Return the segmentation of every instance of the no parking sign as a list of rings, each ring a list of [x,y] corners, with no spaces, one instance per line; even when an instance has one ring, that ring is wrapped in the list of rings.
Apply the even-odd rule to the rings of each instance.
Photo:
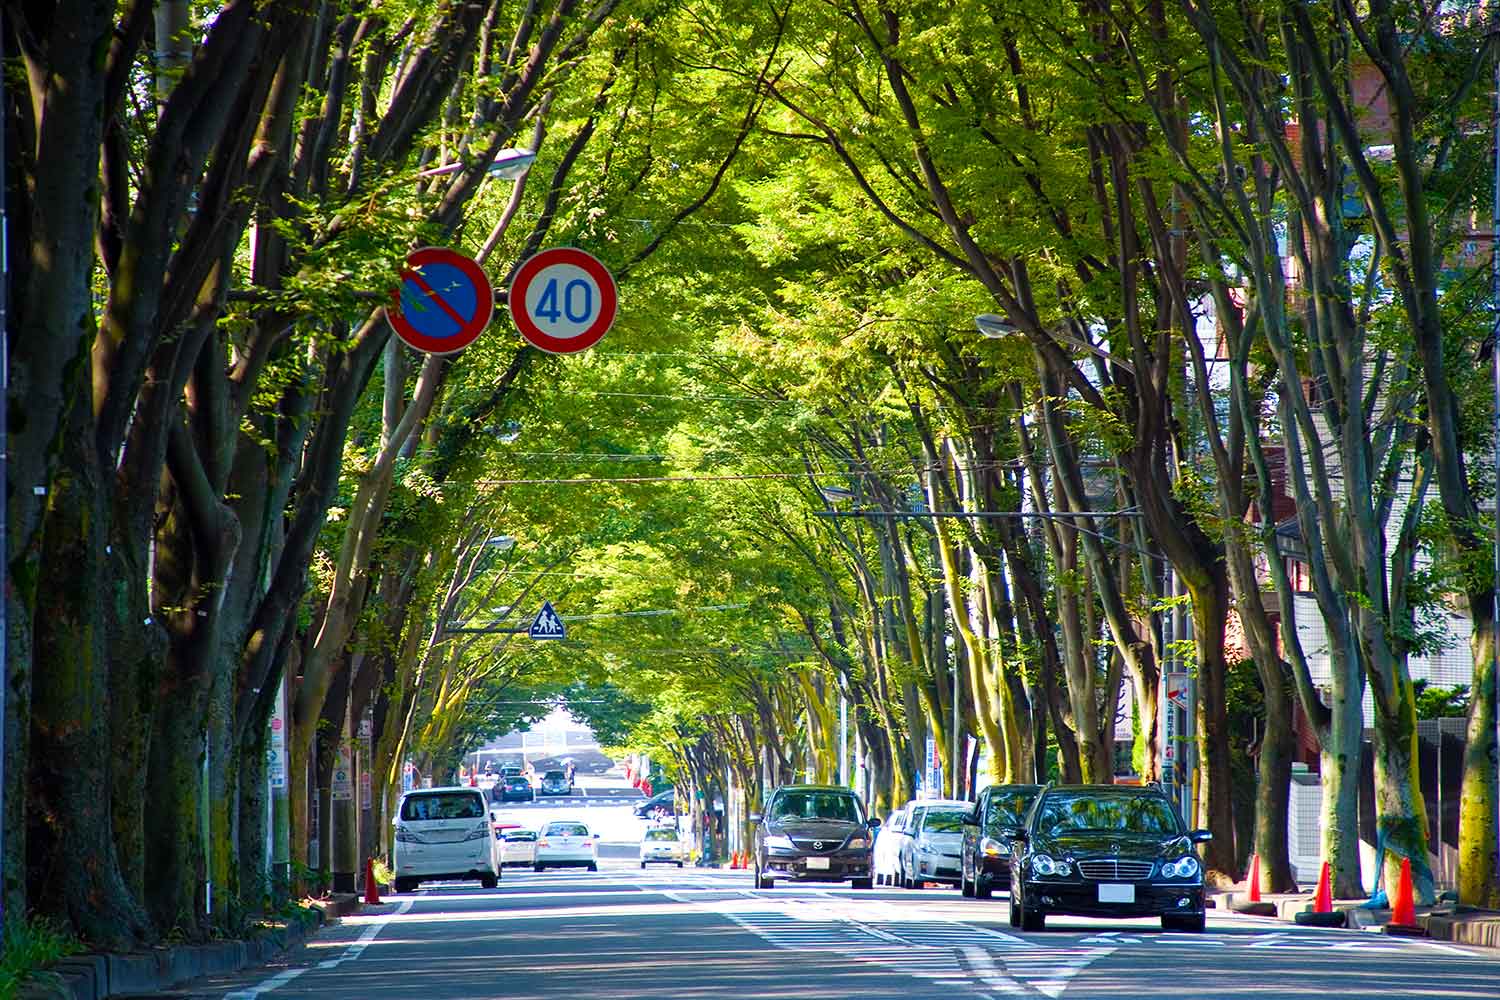
[[[407,269],[402,272],[400,288],[392,293],[395,302],[386,312],[392,328],[404,342],[418,350],[434,354],[454,353],[471,344],[487,326],[492,316],[494,303],[492,286],[482,268],[471,258],[444,248],[427,247],[415,251],[407,257]]]
[[[583,351],[597,344],[616,318],[618,299],[616,285],[608,269],[595,256],[575,248],[555,248],[540,252],[529,259],[518,269],[508,296],[509,308],[518,330],[530,344],[548,353],[567,354]]]

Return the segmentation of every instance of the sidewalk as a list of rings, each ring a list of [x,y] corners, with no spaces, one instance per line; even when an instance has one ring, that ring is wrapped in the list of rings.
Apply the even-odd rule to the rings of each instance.
[[[325,900],[310,901],[308,911],[300,911],[287,922],[250,939],[203,944],[162,947],[134,953],[95,953],[70,956],[36,975],[17,994],[19,1000],[102,1000],[109,997],[160,993],[192,978],[234,972],[250,966],[264,965],[280,953],[306,940],[321,926],[359,909],[358,896],[339,894]]]
[[[1500,948],[1500,912],[1446,903],[1434,906],[1420,906],[1416,908],[1416,924],[1429,939],[1471,946]],[[1379,933],[1390,920],[1391,910],[1364,907],[1365,900],[1334,900],[1333,908],[1346,914],[1347,928]],[[1293,922],[1297,913],[1310,910],[1313,898],[1312,893],[1280,894],[1264,893],[1261,900],[1275,907],[1276,916],[1264,918]],[[1235,912],[1231,903],[1244,900],[1243,890],[1209,890],[1208,897],[1219,911]]]

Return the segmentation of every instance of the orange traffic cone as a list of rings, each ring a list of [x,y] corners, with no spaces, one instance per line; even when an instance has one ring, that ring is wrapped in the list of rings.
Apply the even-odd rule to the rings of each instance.
[[[1410,858],[1402,858],[1399,881],[1389,925],[1400,928],[1412,928],[1416,926],[1414,907],[1414,898]]]
[[[365,883],[364,904],[381,904],[381,900],[374,874],[372,858],[367,858],[365,869]]]
[[[1318,884],[1313,903],[1313,913],[1332,913],[1331,882],[1331,873],[1329,861],[1323,861]]]
[[[1252,902],[1261,902],[1260,875],[1260,864],[1258,854],[1252,855],[1249,875],[1247,881],[1247,901]]]

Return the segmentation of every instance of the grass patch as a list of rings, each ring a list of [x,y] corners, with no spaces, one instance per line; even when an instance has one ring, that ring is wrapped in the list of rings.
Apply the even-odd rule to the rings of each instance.
[[[80,953],[86,950],[83,944],[77,937],[62,929],[51,919],[43,917],[31,917],[25,919],[7,921],[0,943],[0,997],[15,995],[23,984],[34,974],[66,956]]]

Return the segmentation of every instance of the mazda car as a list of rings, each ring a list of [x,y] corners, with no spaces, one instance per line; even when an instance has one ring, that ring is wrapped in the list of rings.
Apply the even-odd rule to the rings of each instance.
[[[773,888],[776,878],[825,882],[849,881],[856,890],[872,888],[872,842],[880,820],[866,816],[862,802],[848,788],[814,785],[788,785],[772,790],[763,813],[749,816],[755,826],[753,860],[756,888]]]
[[[502,802],[513,801],[535,801],[535,791],[529,780],[522,773],[504,777],[498,781],[494,787],[498,790],[498,799]]]
[[[1208,830],[1187,830],[1169,798],[1156,786],[1081,785],[1044,787],[1021,825],[1006,832],[1011,843],[1010,922],[1026,931],[1042,931],[1048,915],[1063,914],[1091,917],[1159,917],[1164,929],[1201,933],[1205,926],[1203,868],[1195,845],[1212,839]]]
[[[1005,831],[1021,825],[1028,809],[1041,789],[1038,785],[1021,784],[990,785],[982,791],[970,814],[965,818],[961,854],[960,886],[963,896],[985,899],[990,897],[995,889],[1008,890],[1010,882],[1010,863],[1011,843]]]

